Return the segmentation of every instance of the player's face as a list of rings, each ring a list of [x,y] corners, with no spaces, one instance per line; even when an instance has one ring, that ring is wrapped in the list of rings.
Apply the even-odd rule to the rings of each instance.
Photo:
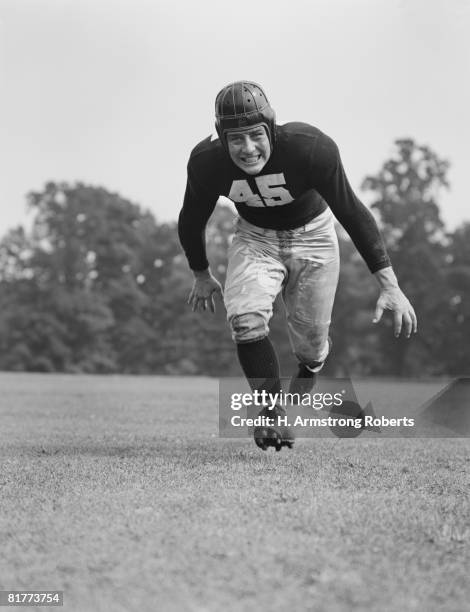
[[[266,129],[262,124],[258,126],[254,126],[245,130],[228,132],[227,135],[227,142],[229,154],[233,162],[246,173],[252,175],[258,174],[263,168],[267,162],[271,154],[271,148],[269,139]]]

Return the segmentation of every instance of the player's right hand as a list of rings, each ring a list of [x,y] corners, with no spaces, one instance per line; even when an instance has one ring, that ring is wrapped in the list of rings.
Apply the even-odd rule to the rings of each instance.
[[[214,294],[219,293],[221,297],[223,294],[222,286],[212,274],[208,271],[195,273],[195,278],[193,286],[188,299],[188,303],[191,307],[193,311],[206,311],[208,307],[212,313],[216,312],[214,297]]]

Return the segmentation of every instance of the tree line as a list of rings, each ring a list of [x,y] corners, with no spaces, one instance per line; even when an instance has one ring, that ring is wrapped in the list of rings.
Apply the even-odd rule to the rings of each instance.
[[[28,205],[34,213],[31,231],[19,226],[7,232],[0,242],[0,370],[16,371],[167,374],[241,375],[221,302],[215,315],[192,313],[185,303],[193,280],[177,238],[176,223],[159,223],[151,213],[117,194],[90,185],[48,182],[42,191],[28,194]],[[361,187],[372,195],[372,205],[402,288],[413,303],[419,319],[419,333],[409,340],[393,338],[390,317],[375,327],[371,323],[378,287],[343,229],[338,227],[342,265],[331,330],[334,349],[324,370],[329,375],[433,376],[466,374],[470,360],[470,347],[466,340],[470,335],[470,223],[465,223],[449,232],[441,219],[438,202],[440,190],[448,187],[448,163],[431,150],[408,139],[396,140],[393,154],[376,174],[365,178]],[[223,283],[227,262],[227,249],[234,231],[234,214],[229,207],[218,205],[205,234],[212,271]],[[278,299],[271,326],[272,339],[279,351],[283,375],[289,375],[296,368],[285,331],[283,305]]]

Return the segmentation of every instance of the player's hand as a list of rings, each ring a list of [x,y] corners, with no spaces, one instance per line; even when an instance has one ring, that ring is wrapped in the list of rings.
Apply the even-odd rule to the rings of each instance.
[[[402,330],[404,331],[406,337],[409,338],[412,332],[417,333],[417,318],[414,310],[411,304],[399,287],[392,287],[390,288],[383,288],[380,293],[377,303],[373,320],[373,323],[377,323],[381,320],[384,310],[392,310],[394,319],[394,333],[395,337],[399,337]]]
[[[191,307],[193,311],[205,311],[209,308],[212,313],[216,312],[214,297],[214,294],[219,293],[221,297],[223,294],[222,286],[212,274],[211,274],[209,270],[199,273],[195,273],[195,278],[193,286],[188,299],[188,303]]]

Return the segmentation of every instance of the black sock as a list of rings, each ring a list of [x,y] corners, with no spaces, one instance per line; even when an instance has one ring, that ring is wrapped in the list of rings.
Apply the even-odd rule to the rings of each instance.
[[[280,393],[281,389],[279,362],[274,347],[267,336],[259,340],[252,342],[237,344],[237,350],[239,361],[244,373],[248,380],[252,389],[265,390],[269,393]]]

